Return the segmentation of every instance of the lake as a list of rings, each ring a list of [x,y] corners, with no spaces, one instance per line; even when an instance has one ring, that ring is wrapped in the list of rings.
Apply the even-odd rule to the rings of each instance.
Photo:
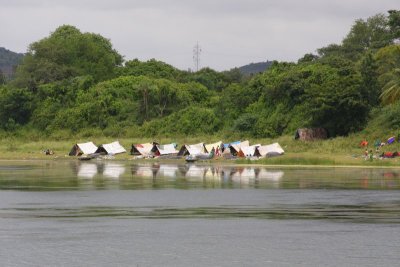
[[[398,266],[400,259],[399,227],[400,223],[400,169],[376,168],[311,168],[181,164],[139,163],[132,161],[80,161],[0,161],[0,266]]]

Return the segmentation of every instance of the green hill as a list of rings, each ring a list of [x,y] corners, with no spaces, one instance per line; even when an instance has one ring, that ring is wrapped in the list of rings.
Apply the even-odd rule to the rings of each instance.
[[[250,64],[239,67],[240,72],[244,75],[247,76],[264,72],[267,69],[272,65],[273,61],[265,61],[267,62],[250,63]]]
[[[3,74],[4,75],[8,78],[12,77],[15,71],[16,66],[19,65],[24,55],[25,54],[20,53],[16,53],[2,47],[0,47],[0,69]]]

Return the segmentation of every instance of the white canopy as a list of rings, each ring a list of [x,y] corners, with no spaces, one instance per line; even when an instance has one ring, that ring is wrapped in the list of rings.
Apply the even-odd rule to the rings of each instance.
[[[173,144],[169,144],[165,145],[158,145],[156,146],[160,154],[161,155],[165,155],[176,154],[180,151],[178,151],[175,149],[175,145]]]
[[[145,143],[143,144],[137,144],[133,146],[135,147],[137,151],[138,150],[140,154],[144,156],[148,156],[151,155],[151,151],[153,147],[153,144],[149,143]]]
[[[217,148],[221,146],[222,142],[223,141],[220,141],[212,144],[209,144],[205,145],[205,148],[208,153],[210,153],[213,147],[216,151]]]
[[[98,148],[93,142],[86,142],[88,143],[83,143],[77,144],[77,145],[84,155],[85,154],[91,154],[95,153]]]
[[[261,156],[263,157],[267,157],[280,155],[284,154],[284,151],[281,146],[277,143],[272,143],[274,144],[262,146],[258,147],[258,150]]]
[[[118,141],[113,142],[108,144],[103,144],[102,146],[106,151],[109,154],[113,154],[126,153],[126,150],[121,145]]]
[[[256,150],[258,146],[259,148],[260,144],[256,144],[258,145],[247,146],[243,146],[240,148],[242,151],[245,157],[249,157],[256,156]]]
[[[200,143],[196,144],[190,145],[185,145],[185,147],[190,155],[198,155],[204,153],[205,153],[204,144],[205,143]]]
[[[245,141],[243,141],[237,144],[231,144],[230,146],[235,149],[236,152],[239,152],[242,146],[243,147],[248,147],[249,145],[249,141],[247,140]]]

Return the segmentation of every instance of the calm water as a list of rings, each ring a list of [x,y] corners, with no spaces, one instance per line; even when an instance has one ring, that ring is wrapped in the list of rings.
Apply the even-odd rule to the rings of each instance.
[[[400,169],[292,168],[274,168],[209,165],[137,164],[133,162],[100,161],[88,162],[69,161],[64,162],[9,161],[0,163],[0,266],[398,266],[400,259]]]

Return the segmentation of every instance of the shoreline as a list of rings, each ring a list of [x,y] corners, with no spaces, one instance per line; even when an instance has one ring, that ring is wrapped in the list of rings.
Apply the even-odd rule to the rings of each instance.
[[[358,159],[357,164],[340,164],[340,162],[333,164],[289,164],[263,163],[259,163],[256,161],[252,161],[248,163],[242,163],[243,159],[228,160],[222,159],[217,159],[201,161],[198,161],[194,163],[188,163],[181,159],[134,159],[124,155],[124,158],[104,159],[94,159],[86,162],[116,162],[127,163],[127,162],[139,164],[173,164],[180,165],[184,164],[205,165],[218,165],[225,166],[248,167],[280,168],[369,168],[400,169],[400,163],[396,162],[388,161],[393,159],[376,160],[372,162],[366,161],[363,159]],[[0,163],[17,162],[72,162],[76,161],[80,162],[77,157],[72,156],[58,157],[44,156],[29,158],[22,157],[20,158],[0,158]],[[265,161],[269,159],[261,159]],[[303,158],[307,160],[307,157]],[[279,157],[284,157],[284,155]]]

